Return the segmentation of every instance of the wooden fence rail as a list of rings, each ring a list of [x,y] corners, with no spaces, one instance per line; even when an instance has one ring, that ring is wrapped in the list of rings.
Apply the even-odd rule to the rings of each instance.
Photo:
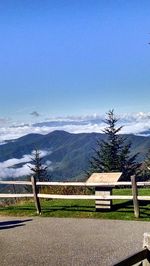
[[[0,193],[0,198],[34,198],[34,200],[37,212],[39,215],[41,212],[41,208],[39,199],[41,198],[48,199],[75,199],[100,200],[133,200],[135,217],[139,218],[139,210],[138,201],[150,201],[150,196],[138,196],[138,193],[137,186],[140,187],[150,186],[150,182],[135,182],[135,177],[132,177],[132,182],[127,182],[103,183],[99,183],[77,182],[36,182],[36,181],[33,176],[32,178],[31,176],[31,181],[0,181],[0,185],[24,185],[22,186],[28,185],[32,186],[32,189],[33,193],[28,193],[22,194],[16,193],[10,194],[12,193]],[[132,187],[132,195],[109,195],[105,194],[99,195],[71,195],[49,194],[42,194],[38,191],[39,186],[66,186],[87,187],[110,187],[114,188],[116,186],[127,186]]]
[[[116,182],[102,183],[80,182],[36,182],[36,185],[39,186],[73,186],[77,187],[75,186],[84,187],[112,187],[116,186],[117,187],[126,186],[130,187],[132,186],[132,182],[123,182],[120,181]],[[136,182],[136,185],[139,187],[146,187],[150,186],[150,182]]]
[[[40,186],[64,186],[87,187],[100,187],[121,186],[127,186],[131,187],[132,183],[133,182],[120,182],[100,183],[96,183],[78,182],[39,182],[39,181],[35,183],[37,184],[35,185]],[[30,181],[12,181],[0,180],[0,185],[10,185],[8,184],[17,185],[32,185],[32,182]],[[137,186],[140,187],[150,186],[150,182],[136,182]]]
[[[28,193],[24,194],[18,193],[20,194],[12,193],[14,194],[6,193],[0,193],[0,198],[25,198],[32,197],[33,199],[34,194]]]
[[[104,196],[86,195],[72,195],[54,194],[43,194],[39,193],[36,195],[40,198],[55,199],[79,199],[96,200],[94,199],[101,200],[133,200],[133,196],[123,195],[118,195]],[[22,198],[32,197],[35,195],[30,193],[23,194],[19,193],[21,194],[16,193],[18,194],[12,193],[14,194],[6,193],[0,193],[0,198],[13,198],[17,197],[17,198],[21,197]],[[150,196],[139,196],[137,197],[139,201],[150,201]]]
[[[32,185],[32,182],[30,181],[9,181],[3,180],[5,181],[0,180],[0,185]]]

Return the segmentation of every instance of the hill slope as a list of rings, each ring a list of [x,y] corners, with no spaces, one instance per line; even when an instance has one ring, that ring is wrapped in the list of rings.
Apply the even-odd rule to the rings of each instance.
[[[0,146],[0,162],[15,158],[21,159],[24,155],[30,155],[35,148],[36,147],[41,150],[47,151],[46,155],[43,158],[43,162],[49,162],[52,177],[56,180],[61,180],[75,178],[79,179],[83,177],[84,170],[86,170],[88,166],[88,161],[92,154],[93,150],[96,146],[96,141],[97,139],[101,140],[106,138],[105,134],[95,133],[91,133],[73,134],[63,131],[54,131],[46,135],[34,134],[30,134],[3,145]],[[150,146],[150,137],[137,136],[133,135],[126,135],[127,141],[132,141],[132,148],[131,152],[132,154],[140,152],[139,160],[142,160]]]

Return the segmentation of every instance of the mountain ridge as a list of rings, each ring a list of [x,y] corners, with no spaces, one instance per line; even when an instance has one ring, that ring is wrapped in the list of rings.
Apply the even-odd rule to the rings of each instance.
[[[88,167],[88,162],[91,157],[94,148],[96,148],[96,140],[106,140],[106,135],[102,133],[82,133],[76,134],[63,131],[56,130],[45,135],[39,134],[29,134],[2,145],[0,145],[0,161],[1,163],[10,159],[15,158],[21,159],[25,155],[31,155],[32,151],[36,148],[47,151],[46,155],[43,158],[43,163],[49,162],[49,168],[50,174],[53,180],[59,180],[80,179],[84,178],[84,172]],[[128,141],[132,143],[131,150],[131,154],[140,153],[139,160],[140,162],[144,158],[146,153],[150,147],[150,137],[138,136],[131,134],[127,135],[121,135]]]

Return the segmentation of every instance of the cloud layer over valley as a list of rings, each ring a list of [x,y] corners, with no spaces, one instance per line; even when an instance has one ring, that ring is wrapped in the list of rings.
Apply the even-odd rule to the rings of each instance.
[[[27,154],[25,155],[21,158],[14,158],[7,160],[3,162],[0,162],[0,178],[9,178],[9,177],[13,178],[17,178],[21,176],[26,176],[31,175],[31,171],[29,167],[30,165],[31,167],[31,159],[34,155],[34,152],[30,153],[32,154]],[[48,151],[40,150],[40,156],[41,158],[51,153],[52,152]],[[45,165],[51,168],[51,163],[50,161],[46,161]]]

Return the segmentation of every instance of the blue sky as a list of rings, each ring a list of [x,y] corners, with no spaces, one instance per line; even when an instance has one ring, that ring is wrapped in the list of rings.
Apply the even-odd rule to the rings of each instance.
[[[40,119],[47,119],[52,116],[85,115],[100,114],[106,112],[113,107],[117,113],[150,112],[150,44],[150,20],[149,15],[150,5],[150,1],[139,1],[119,0],[105,1],[75,0],[69,1],[57,0],[53,1],[29,0],[0,0],[0,31],[1,35],[0,48],[0,85],[1,89],[0,98],[0,116],[2,121],[8,118],[13,121],[35,121],[39,118],[32,112],[36,111]]]

